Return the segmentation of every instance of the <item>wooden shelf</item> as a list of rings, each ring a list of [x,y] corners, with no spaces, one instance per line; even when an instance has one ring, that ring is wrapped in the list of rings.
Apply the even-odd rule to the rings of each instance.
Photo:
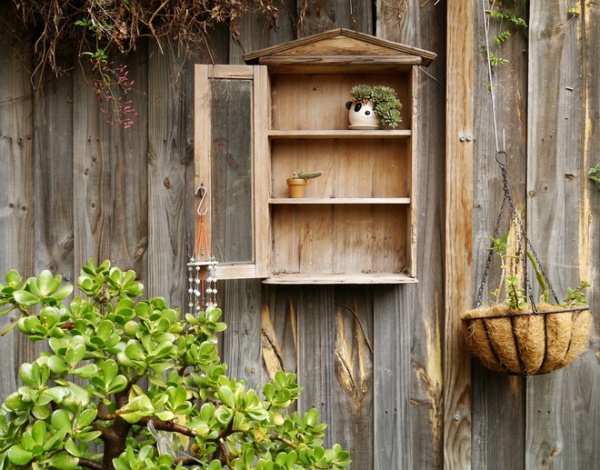
[[[387,138],[395,139],[402,138],[408,138],[412,136],[412,130],[271,130],[267,132],[270,139],[326,139],[330,138],[359,139],[372,138],[376,139]]]
[[[417,279],[406,274],[388,273],[346,273],[342,274],[320,273],[277,273],[262,281],[266,284],[286,284],[290,285],[323,284],[345,284],[349,285],[358,284],[411,284],[418,283]]]
[[[347,204],[354,205],[377,204],[402,205],[407,205],[411,202],[410,198],[269,198],[269,204],[294,205],[310,205],[319,204],[326,205]]]

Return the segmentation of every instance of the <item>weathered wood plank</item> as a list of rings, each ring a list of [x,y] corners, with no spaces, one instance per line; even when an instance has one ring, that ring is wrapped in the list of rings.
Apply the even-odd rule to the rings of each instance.
[[[298,382],[304,387],[298,408],[303,413],[314,407],[319,411],[321,421],[328,423],[326,445],[330,446],[337,442],[352,452],[353,466],[360,468],[371,468],[374,452],[370,441],[364,439],[365,433],[372,436],[373,378],[373,350],[371,333],[373,326],[373,315],[369,289],[352,287],[311,286],[296,291],[297,299],[298,353]]]
[[[237,43],[232,41],[229,51],[229,64],[244,64],[243,55],[267,47],[288,42],[296,37],[295,24],[295,2],[281,2],[278,6],[279,10],[279,17],[276,26],[269,24],[269,22],[263,15],[246,15],[241,19],[238,32]]]
[[[332,418],[328,428],[332,442],[339,442],[346,449],[352,452],[352,468],[372,468],[374,459],[377,452],[370,439],[365,439],[365,435],[372,436],[374,427],[374,345],[374,322],[373,287],[344,286],[334,288],[334,309],[335,341],[333,345],[336,362],[336,380],[333,387],[334,399],[329,406],[332,412]]]
[[[526,156],[527,70],[527,56],[523,52],[527,47],[527,36],[524,28],[518,28],[485,14],[482,5],[476,11],[476,37],[481,38],[478,42],[485,46],[486,22],[489,29],[488,43],[495,56],[506,58],[508,62],[493,68],[491,85],[485,47],[476,56],[474,99],[477,104],[475,108],[475,141],[473,225],[473,282],[470,294],[473,305],[484,274],[491,236],[499,237],[508,230],[508,217],[505,211],[499,233],[494,234],[504,194],[500,168],[495,159],[497,150],[507,151],[508,157],[499,154],[500,161],[506,165],[513,202],[518,212],[523,215],[525,202]],[[472,413],[474,417],[472,428],[472,469],[505,468],[519,468],[523,466],[525,448],[524,443],[525,382],[521,379],[490,372],[474,359],[472,374]],[[493,271],[488,274],[488,282],[483,291],[483,302],[488,301],[488,293],[496,289],[500,273]],[[501,45],[496,44],[492,37],[509,28],[512,37]],[[525,4],[515,3],[509,10],[521,17],[526,17]],[[494,5],[494,9],[508,6]]]
[[[262,363],[263,370],[262,375],[263,381],[271,380],[279,369],[291,373],[298,373],[298,338],[296,293],[297,286],[288,287],[288,286],[273,288],[266,286],[263,290],[263,305],[261,313],[261,329]]]
[[[445,54],[446,2],[421,2],[413,0],[409,2],[408,18],[401,26],[403,33],[402,42],[436,52],[438,56],[427,69],[420,68],[418,94],[419,111],[417,153],[416,182],[413,194],[418,198],[417,229],[417,272],[419,284],[417,289],[409,287],[401,290],[407,295],[406,312],[400,311],[399,315],[410,314],[411,354],[410,422],[411,438],[412,468],[439,469],[443,463],[443,403],[442,344],[444,271],[442,262],[444,255],[443,231],[445,194],[442,182],[445,176],[445,121],[444,117],[446,62]],[[393,31],[394,25],[393,20],[388,30]],[[418,18],[412,15],[418,11]]]
[[[146,253],[148,242],[147,207],[147,102],[143,98],[147,90],[147,78],[146,61],[142,55],[136,54],[128,58],[129,78],[135,80],[135,92],[131,95],[138,115],[132,128],[125,129],[107,123],[107,116],[99,109],[107,103],[100,103],[93,91],[89,81],[78,68],[74,69],[74,89],[75,101],[73,135],[74,167],[74,205],[75,249],[75,267],[82,266],[90,257],[98,260],[109,259],[123,269],[135,269],[141,279],[145,281],[146,269]]]
[[[406,291],[415,287],[409,286],[400,288],[388,288],[382,287],[375,289],[374,302],[374,375],[374,412],[375,422],[373,434],[377,449],[374,455],[374,469],[404,469],[415,468],[412,462],[410,409],[411,363],[410,345],[411,319],[408,302],[410,298]]]
[[[261,297],[260,280],[251,280],[228,280],[220,283],[219,289],[223,289],[223,320],[228,324],[228,328],[224,334],[222,341],[221,356],[228,365],[229,376],[245,380],[249,387],[258,388],[262,381],[261,316]]]
[[[361,32],[372,34],[374,33],[373,8],[372,1],[368,0],[324,0],[308,1],[297,1],[297,26],[298,36],[302,37],[327,31],[334,28],[346,28]]]
[[[472,231],[471,227],[473,196],[473,98],[472,93],[474,74],[474,3],[455,0],[448,2],[447,61],[447,98],[446,115],[453,118],[447,119],[446,142],[446,216],[445,239],[445,337],[443,362],[444,384],[444,468],[448,470],[470,468],[471,440],[471,376],[470,359],[464,347],[459,316],[460,312],[470,308],[470,295],[464,295],[472,290]]]
[[[597,80],[589,72],[598,71],[599,61],[597,43],[582,43],[581,38],[598,38],[597,27],[598,5],[581,4],[582,17],[569,17],[567,5],[557,1],[547,2],[531,1],[529,61],[530,81],[529,92],[528,149],[529,157],[528,192],[529,196],[528,223],[530,238],[557,294],[561,298],[569,287],[576,287],[582,278],[597,284],[598,271],[594,268],[598,254],[597,237],[590,223],[592,219],[590,198],[597,198],[585,178],[588,162],[597,157],[598,135],[591,132],[589,118],[598,122],[597,110],[598,100]],[[526,468],[593,468],[600,459],[598,419],[600,415],[600,373],[597,360],[598,345],[595,339],[594,350],[589,349],[565,369],[530,381],[527,391],[527,445]],[[596,154],[585,154],[592,149]]]
[[[75,243],[73,229],[73,152],[72,146],[73,120],[73,91],[71,77],[67,75],[59,79],[55,79],[45,83],[42,89],[36,92],[36,107],[34,115],[34,131],[35,159],[34,172],[36,209],[35,250],[35,273],[48,269],[62,275],[65,280],[73,282],[77,274],[73,265],[73,248]]]
[[[148,268],[147,295],[152,296],[160,295],[166,298],[167,303],[177,306],[186,306],[185,298],[187,278],[186,265],[191,255],[186,244],[186,232],[188,220],[193,219],[194,208],[185,202],[192,202],[186,191],[194,192],[186,184],[186,173],[194,168],[186,155],[187,133],[185,106],[191,104],[191,100],[186,100],[180,86],[174,87],[172,82],[183,67],[179,58],[172,56],[172,50],[166,50],[164,55],[159,52],[156,46],[151,46],[149,51],[148,74],[148,94],[151,98],[148,103],[148,225],[151,229],[148,233]]]
[[[25,279],[34,274],[35,249],[33,232],[34,228],[34,209],[35,205],[33,141],[33,94],[31,89],[29,63],[33,53],[24,45],[6,23],[0,29],[0,99],[0,181],[0,235],[2,239],[0,246],[0,282],[4,282],[4,274],[11,269],[17,269]],[[1,338],[1,347],[5,368],[0,377],[0,397],[5,397],[17,389],[18,369],[21,362],[33,360],[35,348],[32,343],[23,340],[18,333],[12,332]],[[16,320],[18,316],[12,313],[0,317],[0,326],[2,330]],[[0,7],[0,17],[6,17],[9,5],[4,2]]]

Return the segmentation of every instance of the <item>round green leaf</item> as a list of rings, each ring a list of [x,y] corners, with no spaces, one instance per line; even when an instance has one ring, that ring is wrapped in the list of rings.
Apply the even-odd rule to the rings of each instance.
[[[10,461],[15,465],[19,466],[23,466],[29,463],[33,458],[33,452],[23,449],[20,445],[16,444],[9,448],[7,453]]]
[[[64,451],[60,452],[60,453],[53,455],[51,459],[48,460],[48,464],[53,468],[64,470],[71,470],[77,467],[79,463],[79,458],[75,457]]]
[[[229,387],[225,386],[221,386],[218,391],[218,396],[221,401],[227,406],[231,408],[235,408],[235,396],[233,390]]]
[[[68,412],[63,409],[58,409],[52,413],[51,423],[54,428],[58,430],[67,430],[67,432],[71,432],[71,419]]]

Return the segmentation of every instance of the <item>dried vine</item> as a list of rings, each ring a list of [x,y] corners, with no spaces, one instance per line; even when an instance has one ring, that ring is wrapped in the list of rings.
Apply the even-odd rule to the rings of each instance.
[[[179,52],[188,55],[200,45],[208,45],[210,29],[220,24],[228,24],[233,40],[238,39],[240,19],[247,14],[262,14],[272,26],[276,25],[279,14],[275,0],[246,0],[242,1],[220,0],[53,0],[11,0],[15,15],[29,31],[35,35],[35,51],[38,55],[36,72],[42,73],[49,67],[56,76],[65,72],[57,58],[64,53],[76,53],[81,58],[88,56],[96,59],[114,54],[126,54],[136,49],[139,40],[148,37],[155,41],[162,52],[167,44],[176,44]]]
[[[69,72],[70,61],[63,59],[75,56],[89,76],[107,122],[125,129],[133,125],[137,112],[128,93],[134,89],[135,80],[129,76],[127,66],[114,60],[118,56],[124,56],[136,49],[140,41],[148,39],[156,44],[161,53],[168,49],[175,50],[183,63],[195,52],[201,49],[211,52],[210,36],[216,26],[227,25],[233,41],[238,42],[241,18],[251,14],[262,15],[271,27],[276,27],[279,15],[277,0],[81,0],[12,0],[5,23],[14,30],[14,17],[34,44],[35,62],[32,74],[32,82],[37,90],[41,90],[43,82],[52,74],[57,77]],[[20,32],[15,29],[15,35],[21,37]]]

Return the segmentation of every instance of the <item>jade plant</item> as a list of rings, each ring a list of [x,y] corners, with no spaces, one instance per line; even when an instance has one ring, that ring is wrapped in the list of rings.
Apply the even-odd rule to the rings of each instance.
[[[360,84],[355,86],[351,89],[350,94],[353,100],[364,103],[370,101],[372,102],[374,112],[379,118],[382,125],[386,125],[391,127],[395,127],[402,121],[401,112],[402,105],[396,94],[395,90],[390,87],[380,85],[371,87],[365,84]]]
[[[5,399],[0,412],[0,469],[92,469],[96,470],[171,469],[260,469],[269,470],[312,469],[342,469],[349,465],[349,454],[337,444],[327,450],[322,446],[325,426],[320,421],[315,408],[303,414],[290,411],[301,391],[294,374],[280,371],[257,392],[240,380],[227,376],[227,366],[218,356],[216,334],[225,330],[226,324],[220,321],[222,311],[214,306],[196,314],[181,314],[179,309],[169,307],[161,296],[142,300],[143,287],[133,271],[124,271],[105,261],[98,265],[91,260],[82,270],[76,284],[83,295],[71,297],[73,286],[63,283],[61,277],[46,271],[25,280],[14,270],[9,272],[0,286],[0,314],[18,313],[18,318],[2,334],[24,333],[30,341],[47,343],[34,362],[22,364],[19,369],[20,387]]]

